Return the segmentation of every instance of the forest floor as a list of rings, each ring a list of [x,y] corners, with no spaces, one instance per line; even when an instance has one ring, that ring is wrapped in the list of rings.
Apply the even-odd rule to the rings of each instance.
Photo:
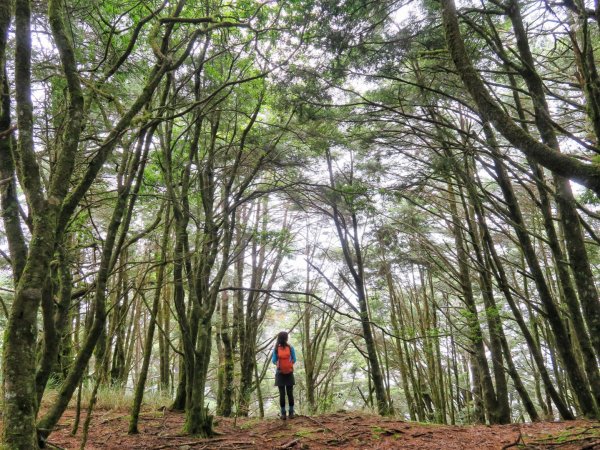
[[[600,423],[582,420],[567,422],[550,422],[493,426],[447,426],[408,422],[353,412],[336,413],[311,417],[299,416],[291,420],[282,421],[275,417],[266,419],[232,419],[218,418],[216,427],[217,435],[211,439],[198,439],[181,432],[184,419],[183,414],[164,410],[143,412],[140,418],[140,435],[127,435],[129,415],[123,411],[107,410],[96,410],[92,420],[86,449],[146,449],[150,450],[247,449],[327,449],[331,448],[350,449],[407,449],[434,450],[475,449],[479,450],[519,449],[600,450]],[[81,430],[74,436],[70,435],[74,417],[74,410],[67,410],[57,430],[50,437],[50,448],[79,449],[81,441]]]

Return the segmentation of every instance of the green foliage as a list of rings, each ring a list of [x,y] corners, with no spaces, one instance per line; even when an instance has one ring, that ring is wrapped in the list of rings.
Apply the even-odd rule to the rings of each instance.
[[[357,289],[352,283],[360,255],[378,356],[386,361],[394,405],[402,393],[405,409],[434,408],[421,414],[420,420],[448,420],[441,408],[456,407],[456,421],[466,420],[473,406],[469,373],[472,341],[487,341],[492,332],[462,300],[468,286],[474,293],[477,308],[490,319],[511,320],[495,266],[504,263],[510,287],[532,324],[542,323],[539,348],[554,350],[528,262],[524,261],[509,203],[500,188],[496,149],[505,165],[546,280],[551,287],[560,286],[541,212],[540,194],[528,163],[514,144],[497,133],[498,150],[486,138],[482,120],[448,52],[439,1],[427,0],[409,5],[391,1],[340,0],[240,1],[228,2],[188,0],[176,20],[176,3],[151,0],[128,3],[111,2],[65,3],[85,104],[85,120],[72,178],[64,180],[71,190],[80,183],[107,138],[147,86],[148,79],[164,62],[171,65],[151,96],[114,137],[115,146],[69,222],[63,245],[73,269],[74,289],[89,288],[90,292],[76,299],[66,339],[79,345],[96,309],[92,300],[103,249],[119,189],[136,182],[137,172],[127,175],[141,131],[153,130],[130,225],[120,219],[117,238],[127,246],[114,253],[105,288],[110,312],[96,353],[114,354],[116,329],[129,339],[131,366],[150,315],[139,303],[156,290],[156,249],[166,232],[167,281],[158,298],[166,304],[160,313],[173,319],[166,338],[179,350],[186,335],[182,321],[206,313],[202,331],[225,324],[232,336],[243,329],[242,318],[264,315],[253,340],[269,349],[274,327],[308,327],[303,333],[322,344],[324,358],[318,370],[318,411],[331,411],[347,398],[355,405],[363,405],[355,386],[369,390],[364,358],[362,351],[364,330],[354,321]],[[533,2],[524,17],[563,153],[591,163],[585,170],[600,166],[600,157],[586,150],[597,144],[589,111],[590,97],[583,89],[585,62],[574,51],[583,24],[564,21],[562,34],[550,29]],[[491,2],[473,7],[460,4],[464,44],[492,95],[506,113],[539,140],[530,92],[522,71],[511,20]],[[53,40],[45,37],[33,47],[35,156],[41,171],[39,192],[47,193],[63,141],[69,103],[68,87]],[[273,288],[315,292],[323,299],[306,307],[306,295],[260,296],[261,308],[251,310],[243,293],[222,310],[220,294],[211,305],[205,291],[218,292],[223,272],[228,282],[244,288],[250,280],[251,248],[268,255],[260,277],[274,280]],[[584,212],[579,215],[589,228],[585,235],[591,270],[597,276],[600,248],[593,238],[598,218]],[[23,192],[22,177],[17,177],[21,224],[28,240],[37,223],[31,223],[32,198]],[[130,404],[129,392],[101,387],[100,407],[125,410]],[[491,235],[491,246],[499,255],[482,268],[474,253],[486,225]],[[488,269],[498,307],[483,310],[479,271]],[[178,233],[185,234],[184,250],[176,255],[173,225],[165,223],[166,209],[174,206],[169,217],[189,215]],[[173,267],[184,259],[183,305],[174,306]],[[465,286],[458,267],[457,238],[463,237],[471,278]],[[520,331],[510,321],[504,328],[511,348],[526,348]],[[589,188],[576,199],[595,214],[600,200]],[[62,379],[50,378],[44,406],[52,404]],[[442,386],[457,396],[430,407],[424,400],[441,394]],[[157,394],[154,380],[145,401],[164,406],[170,399]],[[257,369],[268,402],[272,382],[258,363]],[[244,212],[252,218],[231,230],[226,226]],[[236,235],[246,247],[228,250],[227,238]],[[265,205],[263,226],[251,220],[259,205]],[[527,391],[534,391],[537,373],[523,376]],[[339,220],[341,237],[351,243],[343,253],[333,218]],[[563,220],[550,194],[551,220]],[[45,30],[45,15],[36,11],[36,29]],[[515,351],[519,371],[530,363]],[[15,283],[2,278],[1,287],[12,292]],[[560,375],[565,369],[559,358],[552,362]],[[84,383],[84,403],[89,401],[91,387]],[[2,292],[8,309],[14,295]],[[12,96],[14,67],[8,68]],[[275,272],[275,253],[284,259]],[[6,334],[6,316],[1,314],[0,325]],[[164,364],[154,354],[151,365]],[[484,218],[473,213],[480,204]],[[548,193],[555,189],[547,175]],[[210,395],[215,387],[207,374]],[[285,209],[285,227],[279,212]]]
[[[579,201],[585,204],[590,205],[596,205],[600,204],[600,200],[590,189],[586,189],[579,197]]]

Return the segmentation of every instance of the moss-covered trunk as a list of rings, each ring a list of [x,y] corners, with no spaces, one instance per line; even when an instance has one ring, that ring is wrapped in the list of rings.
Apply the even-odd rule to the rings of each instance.
[[[53,248],[52,233],[47,224],[38,222],[34,231],[29,260],[18,284],[4,341],[4,413],[3,417],[4,427],[3,439],[6,449],[37,449],[38,442],[35,419],[38,405],[35,379],[36,369],[36,342],[38,333],[37,314]]]
[[[198,332],[197,342],[195,351],[196,359],[194,378],[192,384],[187,386],[191,391],[191,403],[186,408],[186,417],[185,428],[186,432],[203,437],[211,437],[213,434],[213,416],[209,414],[208,409],[205,405],[205,390],[211,351],[212,342],[210,318],[207,320],[202,320]]]
[[[499,154],[493,133],[489,126],[485,126],[486,137],[493,153],[496,173],[498,181],[508,207],[509,214],[514,224],[514,228],[540,297],[548,322],[556,340],[561,343],[557,348],[563,363],[564,368],[582,410],[586,415],[594,417],[596,413],[593,399],[585,376],[577,359],[567,330],[559,309],[555,302],[545,278],[531,239],[526,230],[525,225],[520,209],[519,204]]]

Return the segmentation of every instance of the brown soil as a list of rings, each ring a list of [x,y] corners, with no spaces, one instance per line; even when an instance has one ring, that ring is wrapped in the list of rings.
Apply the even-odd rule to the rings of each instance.
[[[404,449],[435,450],[474,449],[480,450],[503,449],[521,449],[600,450],[600,423],[581,420],[569,422],[546,422],[542,423],[495,426],[444,426],[407,422],[354,412],[338,413],[312,417],[298,416],[292,420],[282,421],[276,418],[264,419],[217,419],[217,435],[212,439],[198,439],[181,432],[184,418],[182,414],[168,411],[145,411],[140,418],[140,435],[127,435],[129,415],[123,412],[99,410],[95,412],[86,449],[147,449],[151,450],[170,449],[177,450],[220,449],[327,449],[331,448],[350,449]],[[70,435],[74,414],[70,409],[61,421],[59,429],[50,436],[50,448],[79,449],[81,440],[80,432],[75,436]]]

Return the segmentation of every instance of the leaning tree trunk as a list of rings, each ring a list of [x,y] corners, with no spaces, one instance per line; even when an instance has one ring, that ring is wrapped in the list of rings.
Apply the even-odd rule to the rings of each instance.
[[[500,423],[500,417],[497,402],[496,394],[493,386],[483,342],[483,334],[479,322],[478,314],[472,289],[467,252],[464,241],[463,234],[456,204],[455,198],[450,199],[450,205],[452,216],[452,230],[455,240],[460,281],[460,286],[467,311],[467,323],[469,334],[469,339],[472,341],[476,374],[482,390],[485,409],[491,424]],[[454,196],[454,190],[451,184],[448,184],[450,195]]]
[[[484,121],[489,122],[516,148],[535,161],[556,174],[580,183],[600,195],[600,167],[561,153],[539,141],[517,125],[514,121],[490,94],[470,59],[460,30],[456,8],[454,0],[441,0],[443,25],[448,49],[464,85],[477,106],[478,112]]]
[[[362,335],[367,351],[367,359],[370,367],[369,376],[369,381],[373,383],[379,415],[387,416],[392,412],[388,400],[384,384],[384,380],[371,327],[371,320],[369,315],[364,277],[364,262],[358,232],[358,219],[354,210],[349,214],[350,224],[345,219],[344,215],[340,210],[335,198],[330,204],[331,208],[331,214],[342,249],[344,260],[351,274],[353,286],[359,306],[358,311],[362,331]],[[326,153],[330,188],[335,190],[336,186],[333,170],[333,162],[329,149]],[[352,210],[354,206],[350,204],[342,205]]]
[[[167,210],[162,240],[160,250],[160,257],[153,302],[150,314],[150,320],[148,326],[146,339],[144,347],[143,360],[135,390],[128,432],[130,434],[138,434],[138,421],[145,388],[152,351],[154,334],[160,306],[161,293],[163,289],[163,285],[165,269],[167,262],[167,248],[169,236],[169,231],[170,219],[169,210]]]
[[[587,325],[596,344],[596,350],[600,356],[600,303],[584,242],[580,219],[575,206],[575,201],[569,181],[563,177],[555,175],[556,202],[560,216],[560,223],[564,235],[578,295],[573,292],[569,275],[564,272],[562,277],[564,288],[569,288],[569,293],[565,292],[564,300],[568,307],[574,324],[574,328],[581,348],[584,366],[596,403],[600,406],[600,373],[590,338],[585,331],[584,321],[577,301],[578,297],[587,318]],[[543,82],[536,70],[536,64],[530,48],[525,27],[523,23],[519,4],[513,0],[508,11],[514,30],[519,53],[524,63],[522,73],[533,101],[535,123],[543,143],[560,153],[560,148],[554,125],[550,119],[551,113],[546,98]],[[561,253],[559,247],[553,244],[552,251]],[[562,266],[563,258],[559,253],[557,263]],[[547,227],[553,230],[551,222]]]
[[[119,187],[117,197],[102,249],[102,256],[96,282],[96,288],[94,298],[94,318],[84,343],[76,358],[55,402],[39,422],[40,434],[45,438],[49,435],[68,406],[74,392],[80,381],[105,327],[106,315],[106,293],[111,269],[115,266],[120,249],[117,245],[122,245],[122,241],[118,242],[118,232],[127,233],[129,223],[122,220],[128,209],[127,204],[132,208],[136,198],[135,193],[141,185],[145,163],[153,133],[142,130],[138,137],[138,143],[129,168],[129,173],[123,178],[123,184]],[[132,189],[134,194],[130,196]]]
[[[515,366],[507,340],[503,330],[499,311],[492,294],[493,289],[491,277],[493,272],[493,264],[492,257],[489,253],[489,248],[487,244],[493,245],[486,222],[483,207],[478,197],[474,191],[469,174],[460,172],[469,190],[469,197],[472,201],[474,210],[477,218],[478,231],[472,231],[472,236],[473,242],[477,242],[477,251],[478,263],[482,268],[485,289],[483,295],[487,310],[493,311],[494,319],[489,323],[490,333],[495,332],[501,348],[503,356],[507,364],[507,371],[512,379],[516,389],[532,421],[539,421],[539,416]],[[512,301],[512,295],[509,290],[508,294]],[[510,409],[507,416],[510,420]],[[520,317],[520,310],[518,314]]]
[[[466,204],[467,200],[460,193],[463,198],[469,234],[477,262],[477,269],[479,273],[481,293],[484,303],[490,341],[489,346],[492,362],[496,393],[498,422],[502,424],[511,423],[508,393],[508,388],[503,360],[502,339],[504,334],[499,311],[494,298],[494,291],[489,273],[481,247],[479,231],[473,221],[474,206]],[[467,179],[466,183],[470,183],[469,179],[471,175],[467,162],[465,175]],[[471,203],[478,200],[470,195]],[[473,192],[467,185],[467,190]]]
[[[504,196],[513,225],[534,280],[549,324],[557,341],[561,343],[557,349],[561,357],[564,369],[570,381],[580,406],[584,414],[594,417],[595,413],[594,401],[590,393],[587,381],[571,345],[567,330],[560,313],[547,284],[545,278],[530,237],[526,230],[525,224],[516,197],[497,148],[494,135],[489,125],[485,125],[486,138],[493,155],[497,179]]]

